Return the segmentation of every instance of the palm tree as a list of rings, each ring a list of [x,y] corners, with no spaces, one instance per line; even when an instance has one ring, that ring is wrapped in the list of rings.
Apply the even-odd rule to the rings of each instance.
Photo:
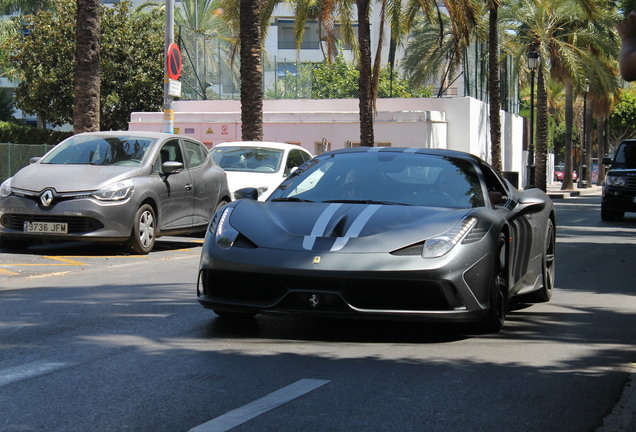
[[[240,0],[240,54],[241,94],[241,109],[242,139],[247,141],[252,140],[262,140],[263,136],[262,101],[263,97],[263,76],[261,60],[261,27],[260,4],[259,0]]]
[[[360,129],[360,138],[361,146],[374,146],[373,116],[373,102],[371,81],[372,77],[371,54],[371,43],[369,13],[370,13],[370,0],[356,0],[357,7],[358,25],[359,65],[360,72],[359,77],[359,107]]]
[[[99,130],[100,120],[100,34],[99,17],[101,4],[99,0],[77,0],[77,24],[76,47],[76,66],[74,80],[74,95],[73,128],[75,133]]]
[[[308,20],[315,20],[318,25],[319,40],[325,42],[320,44],[324,59],[329,63],[335,60],[339,53],[337,47],[339,39],[352,47],[357,53],[357,42],[355,30],[353,24],[354,20],[353,13],[353,2],[345,0],[286,0],[286,2],[293,11],[295,19],[295,36],[297,49],[300,49]]]
[[[588,50],[589,46],[580,46],[580,39],[593,40],[582,24],[589,21],[590,14],[598,11],[596,5],[588,0],[521,0],[506,9],[504,20],[516,31],[522,42],[519,46],[532,47],[537,51],[541,59],[538,70],[537,91],[537,111],[535,163],[536,169],[534,184],[541,189],[546,190],[547,171],[546,166],[548,131],[548,119],[546,82],[552,70],[556,72],[560,70],[566,71],[570,81],[581,82],[583,77],[587,75],[586,65],[593,61]],[[566,94],[570,94],[569,86],[566,79]],[[566,164],[571,170],[571,163],[566,157]],[[571,155],[571,149],[566,148],[566,155]],[[571,146],[571,141],[566,140],[566,146]],[[570,114],[566,112],[566,123]]]
[[[489,18],[488,53],[488,83],[490,119],[491,151],[491,166],[498,172],[502,173],[501,148],[501,131],[500,108],[500,92],[499,69],[499,28],[498,11],[500,4],[500,0],[488,0]]]

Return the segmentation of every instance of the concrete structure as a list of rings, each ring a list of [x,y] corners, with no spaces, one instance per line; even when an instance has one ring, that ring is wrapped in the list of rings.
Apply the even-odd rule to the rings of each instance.
[[[408,146],[430,148],[445,148],[469,152],[489,162],[491,152],[490,143],[488,105],[478,100],[467,97],[448,98],[378,99],[374,130],[376,146]],[[264,100],[263,118],[264,122],[264,140],[294,143],[303,146],[315,154],[327,150],[359,145],[359,119],[357,99],[324,100]],[[194,137],[212,146],[221,142],[241,140],[240,101],[222,100],[218,101],[174,101],[175,132]],[[526,156],[523,147],[524,124],[521,117],[502,111],[502,159],[504,171],[516,172],[519,176],[519,184],[525,184],[524,177]],[[161,130],[163,112],[133,112],[129,125],[129,130]]]

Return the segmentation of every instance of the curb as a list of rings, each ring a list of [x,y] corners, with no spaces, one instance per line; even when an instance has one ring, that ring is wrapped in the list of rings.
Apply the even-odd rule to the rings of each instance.
[[[548,196],[553,200],[558,199],[565,199],[587,195],[591,195],[600,194],[602,191],[602,186],[594,185],[588,188],[582,189],[564,190],[560,190],[560,184],[553,184],[548,186],[547,191]]]
[[[616,404],[610,414],[604,418],[601,426],[596,428],[594,432],[636,432],[636,363],[632,363],[628,378],[623,390],[620,400]]]

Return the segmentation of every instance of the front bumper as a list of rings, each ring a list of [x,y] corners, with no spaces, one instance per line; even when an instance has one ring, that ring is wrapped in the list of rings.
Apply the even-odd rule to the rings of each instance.
[[[288,251],[268,249],[252,249],[249,254],[235,254],[231,251],[224,251],[213,257],[220,250],[204,246],[197,285],[198,300],[204,307],[221,311],[260,313],[296,313],[326,315],[337,317],[366,317],[432,321],[476,321],[485,315],[490,307],[490,293],[493,278],[494,256],[485,248],[476,259],[468,260],[458,256],[461,251],[453,251],[446,257],[426,260],[418,256],[395,256],[390,254],[330,253],[318,255],[314,252]],[[240,258],[234,261],[227,258]]]
[[[42,238],[60,240],[98,240],[121,241],[130,237],[135,213],[137,209],[130,201],[104,204],[90,198],[81,198],[59,202],[50,208],[46,209],[41,208],[36,201],[28,198],[12,196],[0,200],[0,232],[3,236],[25,238]],[[24,222],[51,222],[68,224],[68,233],[60,234],[36,233],[28,233],[23,230]]]
[[[629,188],[609,187],[606,184],[603,188],[602,197],[602,205],[605,210],[628,212],[636,212],[636,189]]]

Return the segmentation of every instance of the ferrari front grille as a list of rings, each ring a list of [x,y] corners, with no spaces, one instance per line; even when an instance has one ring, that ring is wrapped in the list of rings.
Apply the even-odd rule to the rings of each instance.
[[[374,278],[352,278],[334,273],[329,276],[303,276],[224,271],[204,271],[202,280],[203,296],[219,301],[257,307],[279,307],[287,309],[298,302],[291,300],[296,298],[296,293],[300,292],[309,293],[313,292],[340,297],[348,304],[357,309],[374,310],[413,311],[452,310],[456,305],[450,305],[454,287],[445,286],[443,282],[402,279],[398,281]]]

